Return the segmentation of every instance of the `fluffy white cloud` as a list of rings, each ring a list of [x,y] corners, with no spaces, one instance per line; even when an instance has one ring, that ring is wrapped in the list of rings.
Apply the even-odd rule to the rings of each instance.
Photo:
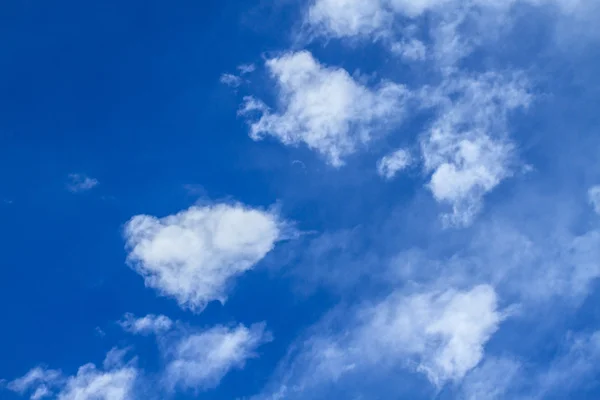
[[[454,77],[438,88],[423,91],[424,106],[436,108],[439,116],[421,139],[421,147],[425,170],[432,173],[429,187],[436,199],[451,206],[453,211],[445,216],[446,223],[453,225],[468,225],[481,207],[483,196],[492,190],[504,179],[512,174],[513,146],[508,138],[507,119],[510,112],[519,108],[527,107],[530,101],[526,83],[519,76],[506,78],[495,74],[486,74],[475,78]]]
[[[496,292],[489,285],[481,285],[468,290],[427,291],[414,294],[394,293],[379,303],[358,308],[351,313],[341,312],[338,319],[326,319],[323,325],[318,325],[309,339],[300,346],[300,350],[289,362],[284,364],[269,390],[257,398],[274,399],[331,398],[337,392],[327,392],[326,388],[333,383],[338,387],[353,387],[352,394],[359,397],[361,388],[348,382],[368,381],[372,384],[390,379],[390,374],[398,374],[398,368],[424,373],[434,385],[441,386],[449,381],[458,382],[483,359],[485,343],[494,333],[505,316],[498,308]],[[362,395],[376,393],[370,385],[368,391]]]
[[[343,165],[343,158],[371,140],[372,136],[388,129],[402,117],[404,103],[408,95],[407,90],[401,85],[385,82],[376,88],[372,89],[359,83],[343,69],[323,66],[307,51],[286,54],[267,61],[266,65],[278,86],[278,111],[272,112],[263,102],[249,97],[240,111],[241,115],[248,115],[254,111],[260,112],[260,118],[250,124],[252,138],[258,140],[267,135],[273,136],[286,145],[296,145],[302,143],[325,156],[332,165],[337,167]]]
[[[30,400],[36,400],[48,397],[52,397],[58,400],[134,400],[133,386],[138,375],[137,369],[130,364],[123,363],[124,351],[113,350],[108,353],[102,369],[98,369],[94,364],[87,364],[79,368],[75,376],[66,377],[59,371],[46,369],[39,367],[33,369],[24,376],[9,383],[7,388],[22,395],[30,393]]]
[[[125,237],[129,251],[128,260],[138,273],[144,277],[147,286],[157,289],[161,294],[174,297],[181,306],[196,310],[202,310],[208,302],[215,300],[223,302],[227,299],[227,288],[233,278],[254,267],[274,246],[282,236],[282,223],[274,213],[254,209],[238,204],[218,204],[206,206],[194,206],[177,214],[160,219],[152,216],[144,215],[135,216],[125,226]]]
[[[593,208],[596,213],[600,214],[600,185],[593,187],[589,189],[588,194],[589,201]]]
[[[160,334],[169,331],[173,325],[173,321],[169,318],[163,315],[156,315],[150,314],[144,317],[136,318],[133,314],[127,313],[122,321],[118,322],[125,331],[136,334]]]
[[[407,150],[403,149],[399,149],[392,153],[387,155],[380,159],[377,165],[377,170],[379,175],[387,179],[392,179],[400,171],[401,171],[410,165],[411,161],[411,155]]]
[[[69,182],[67,185],[68,190],[74,193],[82,192],[90,190],[97,186],[99,183],[97,179],[81,174],[69,174],[68,179],[69,177]]]
[[[231,369],[242,369],[248,359],[256,357],[255,351],[259,345],[271,340],[270,334],[266,332],[263,324],[257,324],[248,328],[241,325],[232,329],[218,326],[206,331],[194,334],[186,335],[177,342],[169,346],[168,353],[169,362],[165,372],[165,379],[168,386],[172,389],[178,388],[189,389],[209,389],[217,386],[221,380]]]

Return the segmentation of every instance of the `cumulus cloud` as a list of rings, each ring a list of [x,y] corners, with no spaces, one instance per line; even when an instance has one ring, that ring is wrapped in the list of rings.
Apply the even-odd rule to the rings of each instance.
[[[83,174],[69,174],[68,179],[69,177],[69,182],[67,185],[67,189],[73,193],[77,193],[87,191],[92,189],[99,184],[98,180],[90,177]]]
[[[264,103],[249,96],[240,111],[242,115],[250,116],[254,111],[260,114],[258,120],[250,120],[250,135],[255,141],[272,135],[286,145],[297,145],[302,143],[323,155],[331,165],[338,167],[343,165],[345,157],[355,152],[358,147],[369,142],[375,134],[387,129],[401,118],[408,93],[404,86],[385,81],[375,88],[370,88],[356,81],[343,69],[321,65],[308,51],[287,54],[268,60],[266,65],[278,88],[277,97],[278,103],[276,112],[271,111]]]
[[[343,312],[344,318],[328,322],[323,326],[318,326],[313,334],[300,346],[301,350],[282,370],[281,376],[277,377],[271,390],[258,398],[322,398],[317,394],[331,383],[342,386],[349,382],[383,379],[398,368],[424,373],[434,385],[441,386],[450,381],[458,382],[483,359],[485,345],[505,317],[504,313],[498,310],[498,300],[494,289],[487,285],[480,285],[468,290],[434,290],[411,294],[395,292],[380,302],[360,307],[350,314]],[[353,386],[353,395],[360,395],[362,388]],[[377,392],[370,391],[364,394],[372,395]],[[336,392],[327,392],[330,397]]]
[[[137,272],[144,277],[147,286],[156,289],[163,295],[174,297],[182,307],[200,311],[211,301],[217,300],[223,303],[227,297],[227,288],[233,278],[251,269],[268,253],[272,250],[276,242],[282,238],[283,223],[276,214],[251,208],[238,204],[217,204],[205,206],[194,206],[177,214],[162,218],[145,215],[139,215],[132,218],[126,225],[124,233],[129,252],[128,261]]]
[[[403,149],[399,149],[381,158],[377,164],[377,168],[378,174],[386,179],[391,179],[395,177],[397,173],[403,170],[409,166],[411,162],[411,155],[407,150]]]
[[[242,325],[232,328],[218,326],[203,332],[186,335],[174,343],[169,345],[168,356],[169,361],[165,373],[165,379],[167,386],[173,389],[177,388],[203,390],[214,388],[230,370],[243,368],[247,360],[257,356],[256,351],[259,345],[271,340],[270,334],[266,332],[264,324],[257,324],[248,328]]]
[[[65,377],[60,371],[46,369],[39,367],[34,368],[24,376],[9,383],[7,388],[22,395],[29,393],[31,400],[36,400],[48,397],[52,397],[58,400],[134,400],[133,387],[138,374],[137,369],[129,363],[125,364],[121,358],[125,353],[121,351],[110,351],[104,363],[104,368],[99,369],[93,364],[87,364],[79,368],[76,375]]]
[[[169,331],[173,325],[173,321],[169,318],[163,315],[156,315],[150,314],[144,317],[136,318],[133,314],[127,313],[122,321],[118,322],[125,331],[135,334],[141,334],[145,335],[150,334],[160,334]]]

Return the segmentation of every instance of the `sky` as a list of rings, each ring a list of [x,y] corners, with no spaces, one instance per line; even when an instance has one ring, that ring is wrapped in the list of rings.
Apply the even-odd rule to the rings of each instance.
[[[0,400],[185,400],[600,399],[600,120],[596,105],[600,102],[600,35],[595,23],[600,17],[600,3],[593,0],[365,0],[105,1],[101,2],[10,0],[0,4],[0,240]]]

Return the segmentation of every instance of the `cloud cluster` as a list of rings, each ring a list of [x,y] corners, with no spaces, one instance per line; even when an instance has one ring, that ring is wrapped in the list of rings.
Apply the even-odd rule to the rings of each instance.
[[[140,215],[133,217],[126,225],[124,233],[129,252],[128,261],[137,272],[144,277],[147,286],[156,289],[163,295],[174,297],[182,307],[200,311],[211,301],[216,300],[225,302],[231,279],[251,269],[268,253],[272,250],[276,242],[282,238],[282,223],[275,213],[250,208],[239,204],[217,204],[205,206],[194,206],[177,214],[160,219],[152,216]]]
[[[24,376],[8,383],[7,388],[22,395],[28,394],[31,400],[38,400],[48,397],[52,397],[58,400],[132,400],[136,398],[133,390],[138,374],[138,370],[131,362],[124,363],[122,357],[125,352],[113,350],[107,354],[103,368],[98,368],[93,364],[82,365],[74,376],[64,376],[62,372],[38,367],[34,368]]]

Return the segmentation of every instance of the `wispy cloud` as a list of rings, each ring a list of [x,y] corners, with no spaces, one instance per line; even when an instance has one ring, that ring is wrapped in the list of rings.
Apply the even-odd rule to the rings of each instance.
[[[169,360],[165,372],[164,379],[167,386],[172,390],[176,388],[204,390],[216,387],[224,376],[231,370],[243,368],[247,360],[256,357],[256,349],[262,344],[271,340],[271,335],[265,329],[264,324],[257,324],[248,328],[242,325],[232,328],[217,326],[201,332],[187,334],[168,346],[165,357]]]
[[[395,292],[378,303],[362,305],[349,314],[346,310],[329,319],[324,320],[308,338],[299,345],[300,350],[284,365],[267,391],[257,398],[278,399],[278,394],[285,393],[285,399],[328,398],[324,395],[330,385],[350,385],[354,396],[378,395],[382,398],[390,398],[391,393],[363,392],[371,387],[368,383],[388,381],[389,374],[400,369],[423,373],[434,384],[440,386],[449,381],[458,382],[482,360],[486,343],[505,317],[502,311],[498,310],[496,293],[491,286],[481,285],[467,290],[425,291],[414,293]],[[359,382],[366,383],[363,388]]]
[[[403,149],[399,149],[383,157],[378,161],[377,166],[377,170],[379,175],[389,180],[395,177],[397,173],[403,170],[409,166],[412,161],[411,155],[407,150]]]
[[[123,320],[119,321],[119,325],[126,331],[135,334],[141,334],[145,335],[150,334],[161,334],[170,330],[173,326],[173,321],[166,316],[149,314],[144,317],[136,318],[132,313],[126,313]]]
[[[28,394],[31,400],[36,400],[48,397],[52,397],[61,400],[93,400],[97,399],[112,400],[134,400],[133,387],[138,375],[138,370],[133,366],[133,361],[125,363],[123,359],[124,351],[111,351],[107,355],[103,368],[98,368],[93,364],[87,364],[80,367],[74,376],[64,376],[62,372],[38,367],[34,368],[24,376],[9,383],[7,388],[22,395]]]
[[[89,176],[82,174],[73,173],[68,175],[69,181],[67,185],[67,189],[73,193],[76,193],[88,191],[96,187],[99,183],[97,179],[89,177]]]

